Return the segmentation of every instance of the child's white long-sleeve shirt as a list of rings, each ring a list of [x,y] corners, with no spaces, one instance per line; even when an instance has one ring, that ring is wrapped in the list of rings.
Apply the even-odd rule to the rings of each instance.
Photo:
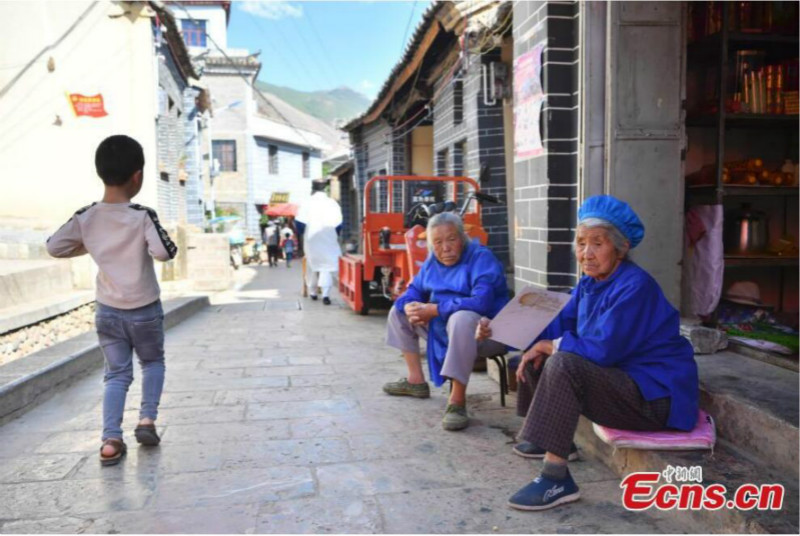
[[[134,203],[107,203],[99,202],[79,210],[57,231],[47,241],[47,250],[53,257],[73,257],[88,253],[98,266],[96,300],[102,304],[121,309],[132,309],[147,305],[159,299],[160,293],[152,258],[164,261],[174,258],[177,253],[177,248],[161,225],[154,210]]]

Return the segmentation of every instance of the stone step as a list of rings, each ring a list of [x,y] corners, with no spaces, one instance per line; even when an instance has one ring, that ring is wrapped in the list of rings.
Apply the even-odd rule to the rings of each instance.
[[[701,387],[701,407],[714,417],[718,435],[738,448],[766,461],[776,470],[798,477],[798,456],[800,432],[798,428],[799,410],[798,373],[755,360],[734,352],[725,351],[709,355],[696,355]]]
[[[51,235],[53,230],[34,229],[27,225],[10,225],[4,218],[0,218],[0,260],[50,260],[51,258],[47,252],[46,247],[47,238]]]
[[[705,510],[671,510],[661,511],[651,508],[649,512],[677,525],[686,532],[695,533],[700,526],[705,533],[729,532],[738,533],[798,533],[798,480],[795,476],[763,466],[739,449],[723,440],[719,440],[714,451],[686,451],[682,452],[627,449],[614,449],[600,440],[593,432],[592,423],[582,417],[575,437],[583,455],[603,462],[622,478],[632,473],[644,471],[661,473],[668,465],[684,467],[702,466],[704,485],[719,483],[726,486],[728,499],[742,484],[782,484],[786,490],[782,510],[776,511],[755,509],[747,511],[723,508],[715,511]]]
[[[22,304],[0,309],[0,335],[22,328],[65,313],[94,301],[95,292],[87,290],[80,290],[50,296]]]
[[[698,366],[700,382],[700,406],[715,418],[717,435],[740,449],[769,462],[770,467],[798,477],[798,459],[800,431],[797,424],[800,419],[798,380],[797,373],[759,361],[754,360],[735,352],[723,351],[715,354],[695,356]],[[488,362],[489,377],[499,382],[499,371],[493,362]]]
[[[53,295],[68,293],[73,290],[73,280],[71,264],[66,260],[0,260],[0,309],[23,304],[33,301],[46,298]]]

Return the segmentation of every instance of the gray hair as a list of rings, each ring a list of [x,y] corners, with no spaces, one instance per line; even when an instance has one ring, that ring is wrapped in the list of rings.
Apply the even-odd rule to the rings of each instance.
[[[578,228],[583,227],[588,229],[597,228],[602,228],[606,230],[607,234],[618,254],[626,253],[624,254],[627,259],[627,254],[630,249],[630,241],[621,232],[617,227],[607,220],[599,218],[587,218],[579,222]],[[576,246],[577,244],[577,233],[576,235]]]
[[[464,225],[462,219],[456,214],[449,212],[444,212],[435,215],[429,219],[426,231],[427,243],[429,251],[433,251],[432,235],[432,231],[434,228],[446,225],[451,225],[455,226],[457,232],[461,238],[463,247],[469,243],[469,238],[464,229]]]

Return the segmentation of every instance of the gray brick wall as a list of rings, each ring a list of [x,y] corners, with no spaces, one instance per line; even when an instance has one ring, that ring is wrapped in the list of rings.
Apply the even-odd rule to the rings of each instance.
[[[544,39],[547,43],[542,57],[542,75],[543,89],[547,97],[541,116],[541,131],[544,150],[542,155],[515,163],[514,198],[516,219],[515,260],[515,285],[517,289],[530,284],[557,290],[571,288],[577,283],[576,268],[572,247],[578,200],[578,129],[580,97],[578,91],[579,63],[580,54],[578,38],[579,6],[577,2],[532,2],[515,2],[513,18],[514,58],[523,55]]]
[[[169,225],[180,222],[182,215],[185,222],[185,194],[179,180],[179,170],[186,162],[186,152],[184,147],[186,115],[184,105],[184,92],[187,87],[171,55],[164,44],[158,67],[159,89],[161,97],[158,117],[156,122],[157,134],[157,167],[159,176],[151,179],[157,181],[158,207],[155,207],[165,225]]]
[[[509,267],[509,238],[506,179],[502,98],[492,105],[484,103],[481,74],[481,64],[499,60],[499,55],[487,54],[482,56],[471,56],[468,64],[453,81],[442,80],[435,87],[436,92],[441,91],[440,97],[434,105],[434,155],[437,160],[435,168],[440,175],[445,168],[451,174],[459,173],[479,180],[484,169],[484,180],[480,182],[481,190],[500,199],[500,205],[483,205],[483,224],[489,236],[488,246],[505,265]],[[463,103],[461,107],[461,122],[455,122],[458,110],[456,80],[461,80]],[[447,150],[447,162],[442,162],[441,155]],[[466,145],[466,151],[461,150]]]
[[[352,187],[353,181],[353,171],[349,171],[339,176],[340,192],[340,202],[343,218],[343,224],[341,238],[343,242],[358,242],[360,229],[359,229],[357,216],[358,212],[357,201],[358,197],[356,196]]]
[[[202,227],[204,223],[204,208],[203,204],[204,196],[202,176],[202,155],[204,151],[200,126],[195,100],[200,91],[188,87],[184,92],[184,109],[188,111],[184,125],[184,133],[186,160],[185,168],[187,179],[185,187],[186,207],[186,221],[190,224]]]

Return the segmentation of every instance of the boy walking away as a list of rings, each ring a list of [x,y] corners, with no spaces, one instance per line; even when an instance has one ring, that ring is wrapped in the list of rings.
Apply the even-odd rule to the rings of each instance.
[[[47,250],[53,257],[73,257],[88,253],[98,266],[96,305],[96,329],[105,361],[104,374],[103,427],[100,460],[102,465],[116,465],[127,451],[121,428],[127,391],[133,379],[132,350],[136,351],[142,371],[142,402],[139,422],[135,430],[136,440],[144,446],[157,446],[160,441],[155,425],[165,374],[163,312],[160,300],[160,291],[151,257],[164,261],[174,258],[178,249],[161,226],[154,210],[130,202],[142,189],[144,158],[142,146],[132,138],[117,134],[104,140],[97,148],[95,158],[96,169],[105,186],[105,192],[101,202],[96,202],[77,211],[47,242]]]
[[[291,262],[295,248],[295,242],[293,236],[290,234],[285,234],[282,240],[281,246],[283,250],[287,268],[290,268]]]

